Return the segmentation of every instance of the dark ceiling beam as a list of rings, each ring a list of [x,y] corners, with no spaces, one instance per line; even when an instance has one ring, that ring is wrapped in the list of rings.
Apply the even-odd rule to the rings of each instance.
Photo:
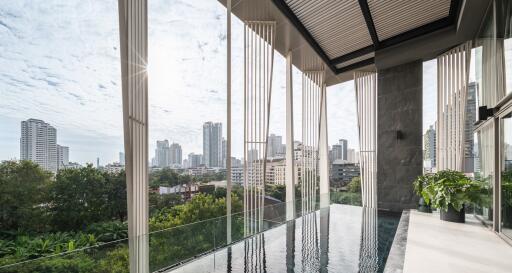
[[[313,49],[328,66],[334,74],[336,72],[336,67],[331,63],[330,59],[306,28],[297,17],[295,14],[283,0],[271,0],[281,12],[285,15]]]
[[[346,72],[360,68],[376,63],[374,57],[368,59],[355,63],[339,68],[336,70],[336,74],[338,74]]]
[[[451,26],[455,26],[456,21],[460,10],[460,0],[451,0],[449,15],[446,17],[408,31],[389,38],[385,40],[379,42],[378,50],[390,47],[413,39],[418,37],[432,33]],[[335,58],[331,60],[331,64],[335,65],[366,54],[372,52],[370,46],[349,53]],[[366,14],[365,17],[366,20]]]
[[[372,45],[365,47],[349,53],[335,58],[331,60],[332,65],[336,65],[361,56],[374,52],[374,46]]]
[[[363,14],[368,30],[373,42],[375,50],[379,48],[379,40],[375,27],[371,14],[367,0],[359,0],[359,5]]]

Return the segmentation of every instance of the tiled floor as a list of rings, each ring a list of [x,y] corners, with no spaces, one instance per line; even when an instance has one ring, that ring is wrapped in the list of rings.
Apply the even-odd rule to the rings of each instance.
[[[512,272],[512,247],[506,243],[472,216],[466,216],[466,224],[460,224],[441,221],[438,213],[428,214],[415,211],[411,211],[410,215],[408,236],[405,254],[404,273],[413,273],[432,272],[441,273],[446,272],[461,273],[485,273]]]

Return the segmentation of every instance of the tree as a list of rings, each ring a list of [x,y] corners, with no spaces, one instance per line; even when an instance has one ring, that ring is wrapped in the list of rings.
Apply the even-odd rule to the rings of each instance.
[[[270,196],[279,200],[285,203],[286,189],[285,185],[266,185],[265,188],[266,195]]]
[[[30,161],[5,161],[0,164],[0,230],[44,231],[46,227],[45,202],[47,198],[47,188],[51,180],[52,174],[44,170],[34,163]]]
[[[361,193],[361,181],[360,177],[353,177],[351,181],[347,186],[348,190],[348,192],[355,193]]]
[[[122,222],[127,219],[127,206],[126,175],[124,170],[117,173],[113,173],[103,172],[103,174],[106,179],[106,184],[105,191],[107,199],[106,202],[107,202],[108,214],[109,216],[118,220]]]
[[[119,174],[112,174],[98,170],[89,164],[85,167],[77,169],[66,169],[59,171],[56,177],[56,181],[52,183],[49,190],[51,199],[50,208],[53,226],[58,230],[76,230],[86,228],[88,224],[115,219],[124,220],[126,217],[126,195],[125,176],[123,172]]]

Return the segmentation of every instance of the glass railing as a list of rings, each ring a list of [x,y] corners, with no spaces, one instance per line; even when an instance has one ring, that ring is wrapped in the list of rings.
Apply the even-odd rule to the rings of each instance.
[[[21,262],[15,263],[8,265],[0,265],[0,273],[66,273],[70,272],[83,273],[100,273],[115,272],[119,273],[124,272],[129,272],[128,262],[128,239],[121,240],[98,244],[93,246],[55,254],[50,254],[46,256],[31,259]],[[12,255],[12,259],[16,262],[17,256],[30,257],[30,253],[19,253],[25,250],[20,249],[15,251],[15,255]],[[45,247],[45,242],[41,242],[40,247]],[[73,246],[62,246],[63,250]],[[53,252],[60,252],[56,248]],[[8,260],[3,259],[5,264]],[[65,244],[72,244],[70,241]]]
[[[162,272],[229,245],[286,223],[287,202],[269,205],[255,210],[234,213],[230,217],[224,216],[205,220],[161,230],[151,232],[138,239],[149,244],[149,262],[150,272]],[[128,238],[65,252],[39,257],[24,256],[30,259],[22,262],[17,262],[13,255],[13,263],[9,265],[9,261],[4,259],[3,263],[0,267],[0,273],[32,273],[36,272],[53,273],[75,272],[100,273],[114,272],[118,273],[129,272]],[[295,207],[295,219],[320,209],[320,196],[314,200],[296,200]],[[228,236],[228,222],[231,223],[231,236]],[[334,199],[332,203],[338,203],[347,199]],[[310,210],[302,210],[302,206],[307,206]],[[332,197],[336,198],[341,195],[335,193]],[[355,196],[352,201],[357,204]]]

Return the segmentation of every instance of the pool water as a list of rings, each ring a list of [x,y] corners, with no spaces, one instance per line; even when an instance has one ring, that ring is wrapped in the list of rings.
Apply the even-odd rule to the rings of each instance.
[[[306,215],[267,231],[231,245],[231,246],[198,258],[167,272],[189,272],[193,273],[210,272],[374,272],[383,272],[384,268],[400,218],[400,214],[378,212],[377,210],[353,206],[333,204],[329,207]]]

